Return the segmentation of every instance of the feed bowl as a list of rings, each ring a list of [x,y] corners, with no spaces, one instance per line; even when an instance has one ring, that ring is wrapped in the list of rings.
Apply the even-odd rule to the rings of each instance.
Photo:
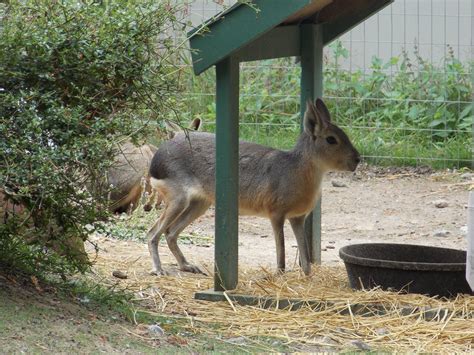
[[[424,294],[431,296],[451,297],[461,293],[474,294],[465,278],[466,270],[466,252],[461,250],[416,245],[379,243],[366,243],[346,246],[340,249],[339,255],[344,262],[349,279],[350,286],[354,289],[368,289],[379,286],[385,290]]]

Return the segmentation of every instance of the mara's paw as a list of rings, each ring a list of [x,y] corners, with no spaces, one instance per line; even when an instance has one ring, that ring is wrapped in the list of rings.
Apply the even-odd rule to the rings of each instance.
[[[276,276],[284,275],[286,272],[285,268],[283,267],[284,268],[279,267],[279,269],[278,267],[275,273]]]
[[[168,276],[169,274],[168,272],[162,269],[156,270],[157,269],[152,269],[149,273],[150,275],[157,276]]]
[[[311,267],[310,265],[307,267],[302,267],[302,270],[306,277],[307,276],[311,276]]]
[[[285,274],[285,269],[278,268],[274,273],[273,273],[266,271],[264,275],[261,278],[262,281],[274,281],[279,277]]]
[[[201,269],[194,265],[186,263],[179,269],[182,271],[198,274],[202,274],[207,276],[207,274],[201,270]]]

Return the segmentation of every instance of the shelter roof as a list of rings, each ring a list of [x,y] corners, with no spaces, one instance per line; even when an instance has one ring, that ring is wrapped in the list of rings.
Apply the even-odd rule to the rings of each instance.
[[[303,24],[322,24],[323,41],[326,45],[394,0],[251,0],[246,3],[242,2],[237,3],[226,10],[213,17],[189,32],[193,63],[195,73],[199,74],[226,57],[234,54],[244,47],[250,45],[275,28],[294,27]],[[282,35],[281,41],[273,41],[272,45],[286,45],[285,41],[294,41],[294,36]],[[279,31],[280,36],[288,31]],[[258,55],[251,58],[253,60],[259,59]],[[274,51],[275,55],[280,52]]]

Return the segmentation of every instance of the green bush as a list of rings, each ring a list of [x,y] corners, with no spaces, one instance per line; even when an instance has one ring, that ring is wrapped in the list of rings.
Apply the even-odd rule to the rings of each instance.
[[[440,67],[422,58],[415,47],[415,61],[411,60],[405,51],[399,57],[394,57],[385,63],[379,57],[373,57],[369,73],[364,74],[361,70],[350,71],[344,70],[337,64],[341,58],[347,58],[348,54],[339,41],[332,46],[335,65],[329,65],[326,71],[325,94],[330,97],[341,98],[354,98],[350,100],[338,100],[337,110],[344,114],[341,118],[341,122],[382,127],[410,127],[430,130],[433,140],[453,136],[460,131],[467,131],[472,127],[473,115],[471,102],[472,84],[469,67],[472,63],[463,64],[455,58],[451,49]]]
[[[116,152],[117,143],[127,139],[142,140],[156,127],[157,121],[172,107],[175,90],[173,58],[176,50],[170,37],[164,35],[176,22],[175,9],[162,2],[151,0],[82,1],[14,0],[0,8],[0,137],[0,192],[6,194],[8,200],[24,207],[23,213],[10,215],[5,223],[0,223],[0,264],[5,267],[41,274],[49,272],[64,274],[88,268],[82,257],[70,249],[70,241],[74,238],[85,240],[96,227],[95,221],[107,218],[105,197],[108,189],[103,176]]]

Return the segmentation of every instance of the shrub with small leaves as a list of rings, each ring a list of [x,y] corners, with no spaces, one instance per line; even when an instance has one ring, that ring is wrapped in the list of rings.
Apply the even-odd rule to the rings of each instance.
[[[4,199],[0,218],[0,266],[43,275],[49,272],[64,274],[87,269],[87,263],[71,248],[70,241],[75,238],[85,240],[95,227],[95,222],[107,217],[105,197],[108,187],[103,176],[113,159],[118,143],[131,138],[135,143],[145,138],[156,126],[158,120],[172,107],[175,88],[173,58],[177,50],[171,38],[165,34],[177,24],[176,11],[168,2],[152,0],[125,1],[43,0],[12,0],[0,6],[0,137],[0,193]],[[9,203],[21,206],[21,213],[13,213],[6,208]]]

